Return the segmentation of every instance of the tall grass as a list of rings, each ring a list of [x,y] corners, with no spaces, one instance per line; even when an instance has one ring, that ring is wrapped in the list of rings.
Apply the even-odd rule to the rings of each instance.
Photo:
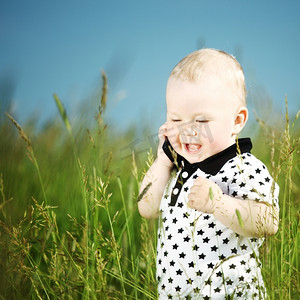
[[[130,146],[137,138],[132,129],[125,131],[122,136],[115,134],[110,125],[105,123],[105,112],[107,97],[107,78],[102,73],[103,85],[93,127],[82,131],[85,125],[72,124],[63,105],[58,96],[54,95],[61,122],[54,121],[38,131],[26,126],[22,128],[12,116],[8,115],[6,120],[0,125],[0,199],[0,248],[1,254],[0,269],[0,299],[157,299],[155,275],[156,239],[156,221],[146,221],[139,216],[136,203],[140,182],[145,171],[154,160],[151,149],[148,153],[130,152]],[[287,111],[285,117],[286,128],[281,131],[270,128],[260,120],[261,130],[255,141],[255,154],[263,159],[270,169],[281,188],[280,197],[280,230],[274,237],[268,237],[261,250],[263,271],[270,299],[296,299],[300,292],[299,283],[299,187],[300,179],[299,156],[299,127],[296,119],[291,122]],[[143,138],[147,140],[147,132]]]

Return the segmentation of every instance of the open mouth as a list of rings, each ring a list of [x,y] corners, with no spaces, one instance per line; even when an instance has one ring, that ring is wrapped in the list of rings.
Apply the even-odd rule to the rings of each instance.
[[[190,153],[193,153],[194,154],[199,152],[201,148],[201,145],[197,144],[185,144],[185,146],[186,150]]]

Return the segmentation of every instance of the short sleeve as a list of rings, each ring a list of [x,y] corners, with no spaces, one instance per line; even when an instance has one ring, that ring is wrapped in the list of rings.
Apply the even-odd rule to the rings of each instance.
[[[232,178],[231,182],[229,182],[228,191],[228,195],[239,199],[252,200],[260,202],[265,202],[279,209],[278,201],[279,189],[278,185],[274,181],[265,165],[251,154],[247,153],[242,155],[237,156],[235,159],[231,161],[233,171]]]

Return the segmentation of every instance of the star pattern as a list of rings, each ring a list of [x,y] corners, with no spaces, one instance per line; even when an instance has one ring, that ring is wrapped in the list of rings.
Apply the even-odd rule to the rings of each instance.
[[[234,294],[237,299],[246,299],[250,298],[257,299],[263,298],[265,291],[260,269],[260,264],[258,256],[258,249],[264,239],[248,238],[238,235],[218,221],[213,215],[203,213],[187,207],[189,189],[196,178],[201,177],[208,178],[219,185],[224,193],[242,200],[251,200],[264,201],[277,206],[278,187],[276,187],[274,201],[269,197],[273,181],[265,166],[250,153],[243,153],[243,158],[236,156],[225,162],[217,174],[210,174],[199,169],[190,169],[185,166],[177,172],[177,176],[171,180],[163,196],[160,209],[161,215],[161,225],[158,230],[157,267],[158,290],[161,299],[211,299],[215,295],[224,299],[230,299],[230,295]]]

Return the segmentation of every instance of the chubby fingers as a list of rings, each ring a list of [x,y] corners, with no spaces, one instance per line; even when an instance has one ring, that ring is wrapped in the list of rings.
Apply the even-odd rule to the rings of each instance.
[[[164,142],[167,136],[167,122],[163,124],[159,129],[158,135],[159,139],[159,146],[163,146],[162,145]]]
[[[215,201],[216,195],[219,195],[220,191],[222,193],[220,189],[216,184],[209,180],[201,177],[198,177],[194,182],[193,186],[191,187],[190,192],[188,195],[188,201],[189,199],[188,205],[189,207],[205,213],[213,213],[214,211]]]

